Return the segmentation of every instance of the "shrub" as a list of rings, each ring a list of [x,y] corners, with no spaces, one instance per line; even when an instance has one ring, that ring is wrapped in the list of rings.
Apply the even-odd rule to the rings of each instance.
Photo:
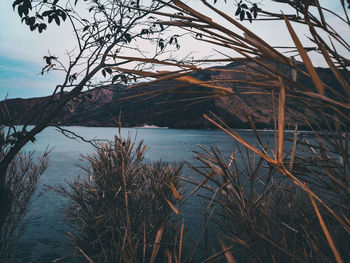
[[[101,146],[93,156],[84,156],[91,167],[84,169],[87,179],[79,179],[69,185],[69,189],[59,188],[60,192],[70,199],[70,203],[65,209],[69,223],[75,230],[70,236],[70,240],[76,249],[90,262],[112,262],[144,260],[148,261],[152,258],[165,256],[165,248],[169,247],[176,234],[175,219],[172,215],[172,210],[178,213],[176,206],[181,198],[177,191],[182,165],[171,166],[163,162],[147,164],[143,162],[144,154],[146,149],[142,142],[136,145],[129,138],[124,140],[116,136],[113,142],[107,144],[101,143]]]
[[[216,261],[225,257],[228,263],[233,257],[240,262],[333,262],[334,258],[328,241],[318,221],[318,217],[307,193],[291,182],[276,169],[268,164],[262,157],[249,155],[247,150],[239,146],[232,156],[227,156],[214,147],[205,154],[198,155],[197,159],[200,163],[196,169],[204,178],[200,185],[206,186],[208,180],[211,187],[204,187],[212,193],[205,196],[210,200],[207,210],[207,217],[215,224],[206,231],[216,233],[219,241],[216,250],[221,252],[212,252],[209,262]],[[306,139],[304,148],[300,145],[298,154],[295,158],[294,172],[300,179],[309,183],[310,189],[320,197],[334,211],[346,218],[350,216],[348,203],[349,193],[338,187],[328,176],[332,175],[337,176],[337,183],[347,179],[347,175],[341,163],[345,153],[336,153],[333,157],[329,154],[320,154],[318,150],[322,152],[322,148],[313,143],[313,152],[308,152],[309,146]],[[350,258],[348,247],[350,236],[331,214],[327,213],[326,209],[320,208],[319,210],[330,231],[337,248],[344,258]],[[286,158],[284,162],[289,163],[291,158]],[[244,157],[244,161],[239,160]]]

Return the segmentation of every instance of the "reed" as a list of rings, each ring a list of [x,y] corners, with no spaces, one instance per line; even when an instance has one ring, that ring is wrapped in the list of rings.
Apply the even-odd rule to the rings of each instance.
[[[173,70],[158,72],[137,70],[130,73],[135,75],[152,79],[149,84],[170,79],[177,81],[171,91],[178,93],[198,95],[198,90],[194,91],[192,87],[198,86],[204,99],[235,96],[235,89],[238,82],[247,94],[271,94],[275,121],[275,144],[272,148],[262,144],[253,121],[251,123],[257,137],[256,145],[250,144],[235,131],[226,125],[224,120],[214,114],[203,116],[215,126],[225,132],[242,146],[237,146],[244,155],[246,166],[241,169],[233,156],[227,159],[215,148],[196,155],[201,167],[192,167],[205,178],[196,187],[208,189],[214,184],[209,204],[216,204],[217,210],[208,215],[221,230],[218,240],[220,249],[213,247],[212,254],[206,261],[211,262],[224,258],[228,262],[242,261],[293,262],[343,262],[349,258],[348,250],[350,229],[349,210],[350,187],[349,170],[350,154],[349,150],[350,96],[349,60],[346,56],[350,50],[349,42],[326,19],[331,16],[348,29],[350,24],[347,7],[344,1],[336,1],[341,12],[335,12],[325,7],[318,1],[279,1],[295,10],[290,14],[274,13],[259,9],[257,20],[274,20],[283,22],[290,35],[295,47],[274,47],[227,14],[205,0],[200,2],[231,26],[224,26],[179,0],[173,0],[167,7],[178,14],[174,15],[170,11],[156,13],[164,18],[160,23],[190,32],[198,42],[204,42],[226,50],[218,53],[218,57],[210,60],[172,62]],[[207,70],[202,67],[206,62],[236,62],[243,62],[249,69],[242,70],[241,74],[249,79],[200,80],[191,74]],[[285,122],[287,117],[294,119],[299,124],[313,131],[313,139],[299,138],[296,127],[291,149],[286,149]],[[336,80],[332,85],[328,85],[320,78],[309,54],[310,50],[316,50],[324,59]],[[304,25],[314,46],[304,47],[293,27],[294,22]],[[165,61],[141,58],[126,58],[132,61],[164,65]],[[291,97],[301,102],[296,113],[289,111]],[[295,55],[288,57],[282,50],[286,48]],[[294,56],[300,56],[303,66],[295,61]],[[307,79],[310,84],[306,85],[300,82],[301,78]],[[128,87],[137,88],[148,83],[143,83]],[[281,70],[282,66],[288,68],[288,75]],[[220,72],[226,69],[212,69]]]
[[[16,258],[17,245],[25,230],[29,219],[26,219],[30,205],[35,193],[40,177],[44,172],[48,165],[48,151],[43,156],[39,158],[39,164],[35,164],[34,159],[34,153],[33,153],[22,154],[18,154],[10,164],[6,176],[6,187],[9,191],[9,199],[11,200],[8,214],[4,220],[4,223],[0,232],[0,262],[14,262]],[[6,205],[6,203],[2,203],[1,205]]]
[[[179,179],[183,165],[170,165],[160,161],[156,163],[143,163],[146,149],[142,142],[134,144],[129,137],[125,139],[115,136],[114,141],[107,144],[101,143],[99,148],[93,156],[82,156],[88,162],[89,168],[81,167],[85,172],[85,178],[80,178],[70,184],[68,188],[62,187],[57,190],[69,199],[69,204],[65,209],[67,220],[74,230],[70,232],[70,243],[77,253],[90,262],[163,262],[179,244],[175,243],[178,230],[181,231],[177,223],[177,216],[181,198]]]

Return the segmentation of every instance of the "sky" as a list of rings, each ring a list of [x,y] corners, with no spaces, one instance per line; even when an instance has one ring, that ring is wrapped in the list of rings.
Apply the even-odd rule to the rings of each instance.
[[[0,100],[6,98],[26,98],[44,96],[50,95],[57,84],[59,84],[64,76],[54,72],[42,75],[40,74],[41,70],[44,65],[43,56],[47,55],[49,51],[57,56],[63,57],[66,51],[75,47],[74,36],[68,25],[64,24],[59,27],[52,23],[44,33],[31,32],[27,26],[21,23],[19,16],[12,10],[12,1],[6,1],[2,0],[0,3],[0,23],[2,27],[0,31]],[[284,24],[279,22],[254,22],[251,24],[245,21],[242,23],[272,45],[293,45]],[[193,51],[193,47],[196,47],[196,57],[204,57],[213,53],[212,49],[204,45],[199,45],[195,43],[188,37],[181,41],[181,48],[176,55],[181,57]],[[282,11],[281,6],[268,0],[261,1],[261,8],[267,10]],[[223,0],[219,0],[217,6],[226,11],[233,16],[236,8],[230,0],[225,5]],[[199,0],[186,1],[194,8],[206,14],[206,10],[199,8]],[[301,38],[306,41],[306,33],[299,25],[293,25]],[[313,56],[314,63],[318,66],[325,66],[325,64],[318,56]],[[338,1],[328,1],[324,0],[320,3],[326,3],[328,7],[333,8]],[[348,33],[348,28],[342,25],[339,29],[345,36],[350,37]],[[283,12],[288,13],[288,10],[283,9]]]

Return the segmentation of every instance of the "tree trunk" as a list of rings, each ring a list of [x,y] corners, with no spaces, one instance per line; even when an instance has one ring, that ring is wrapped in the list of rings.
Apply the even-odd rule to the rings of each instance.
[[[0,232],[10,211],[11,207],[11,190],[9,189],[4,185],[0,185]]]

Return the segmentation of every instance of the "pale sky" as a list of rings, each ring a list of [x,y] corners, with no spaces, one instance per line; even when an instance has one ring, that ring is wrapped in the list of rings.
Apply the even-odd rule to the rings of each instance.
[[[0,32],[0,100],[4,99],[7,93],[9,98],[14,98],[19,97],[24,98],[50,95],[55,87],[63,76],[56,73],[52,73],[42,76],[39,73],[44,65],[43,56],[47,55],[49,49],[52,54],[60,57],[64,56],[65,50],[69,50],[75,47],[74,36],[67,23],[58,27],[53,23],[48,26],[48,30],[41,34],[37,32],[31,32],[26,25],[21,24],[19,15],[12,10],[12,1],[8,1],[0,0],[0,23],[2,26]],[[272,45],[289,46],[293,45],[286,28],[283,22],[260,22],[256,21],[251,24],[247,21],[242,22],[242,23]],[[210,47],[198,44],[188,37],[180,41],[181,47],[180,52],[173,55],[180,57],[194,51],[195,46],[196,56],[199,58],[215,53]],[[227,11],[233,17],[236,7],[231,0],[227,0],[227,4],[219,0],[217,6],[220,9]],[[280,5],[267,0],[263,0],[261,4],[261,8],[267,10],[272,10],[278,12],[284,7]],[[306,42],[306,33],[300,25],[293,25],[301,38]],[[337,29],[344,34],[343,36],[349,40],[348,28],[341,24]],[[318,56],[312,56],[315,65],[320,66],[325,66],[325,63]],[[328,7],[333,10],[338,1],[327,1],[325,0],[320,3],[326,3]],[[198,8],[200,0],[191,0],[186,2],[194,8]],[[197,10],[207,14],[207,10],[201,8]],[[283,9],[283,13],[288,13],[288,10]]]

